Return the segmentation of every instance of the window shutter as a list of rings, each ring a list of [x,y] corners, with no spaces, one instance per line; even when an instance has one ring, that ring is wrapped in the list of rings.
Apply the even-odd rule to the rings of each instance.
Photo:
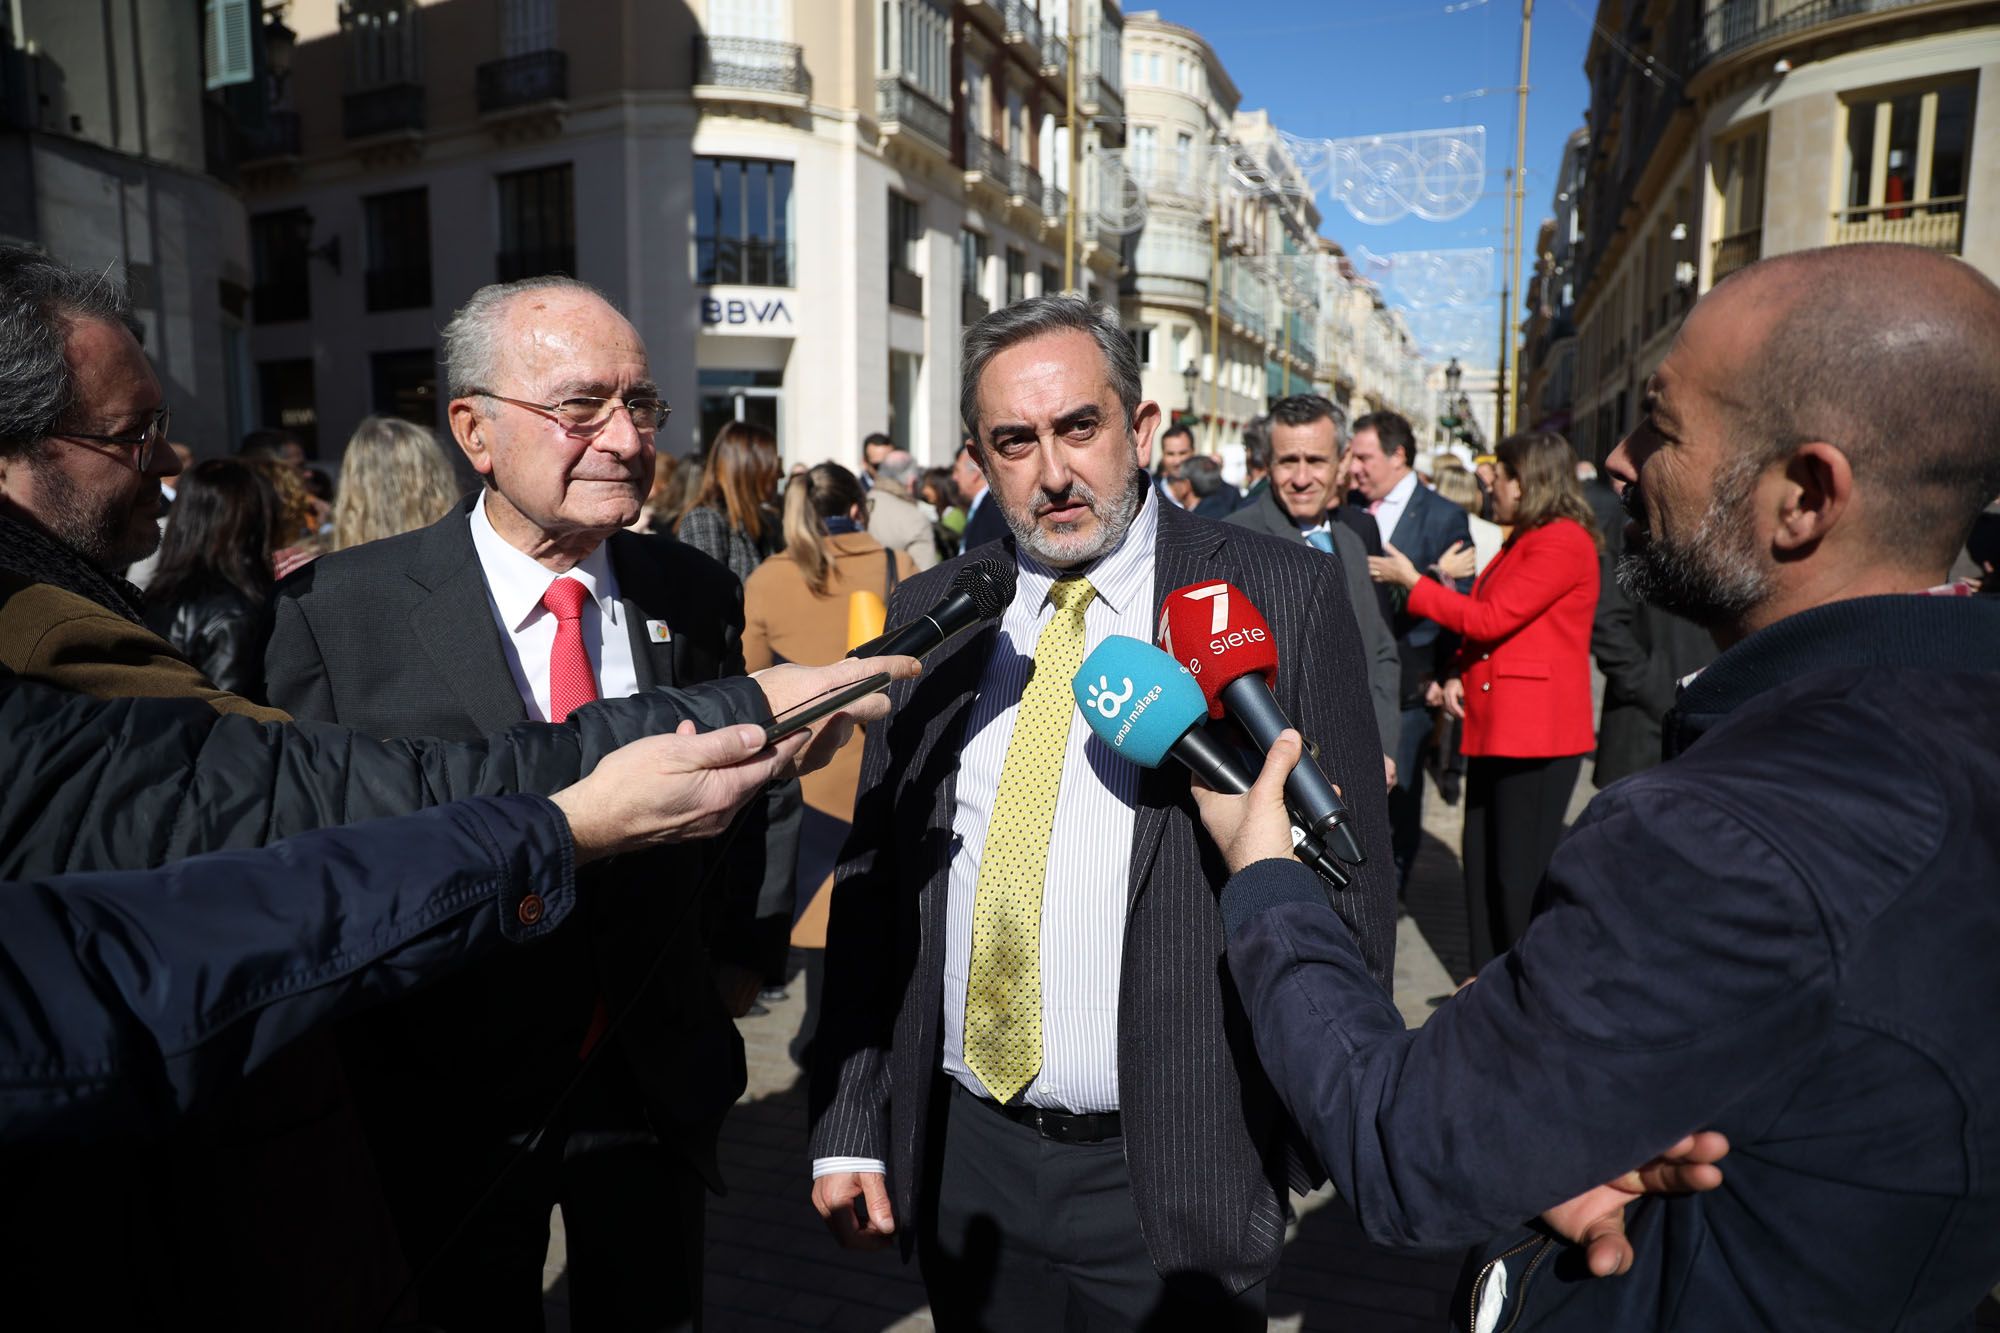
[[[204,42],[205,86],[209,90],[252,82],[255,76],[252,44],[256,17],[252,0],[205,0]]]

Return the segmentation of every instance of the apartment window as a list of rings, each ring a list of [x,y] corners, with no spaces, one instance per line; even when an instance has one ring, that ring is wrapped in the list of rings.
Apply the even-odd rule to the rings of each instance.
[[[1006,304],[1014,304],[1026,299],[1026,279],[1027,267],[1025,255],[1019,248],[1008,247],[1004,253],[1006,289],[1005,296]]]
[[[1970,81],[1954,81],[1937,86],[1866,95],[1847,102],[1845,202],[1836,224],[1836,242],[1894,241],[1918,244],[1953,253],[1959,251],[1966,198],[1966,174],[1975,90]]]
[[[1148,325],[1138,325],[1128,331],[1138,363],[1143,368],[1153,368],[1153,327]]]
[[[697,283],[790,286],[794,283],[791,222],[793,163],[752,159],[697,157],[694,164]]]
[[[1192,133],[1182,132],[1177,134],[1175,145],[1175,174],[1177,183],[1183,188],[1187,188],[1193,180],[1194,142]]]
[[[366,309],[376,311],[428,307],[432,300],[430,234],[429,236],[427,190],[419,188],[370,197],[364,200],[367,249],[365,281]]]
[[[891,304],[917,312],[922,310],[923,282],[918,271],[918,255],[924,236],[920,205],[893,191],[888,194],[888,253],[889,297]]]
[[[984,272],[990,251],[986,236],[969,229],[961,229],[961,317],[963,323],[970,324],[987,313],[990,308],[983,291]]]
[[[1158,133],[1156,128],[1149,126],[1133,126],[1131,133],[1131,168],[1134,178],[1144,186],[1153,182],[1156,162]]]
[[[1764,185],[1764,127],[1760,126],[1717,145],[1715,153],[1715,182],[1720,208],[1711,268],[1711,281],[1716,281],[1760,257]]]
[[[1062,290],[1060,270],[1054,264],[1042,264],[1040,271],[1040,295],[1047,295],[1056,294]]]
[[[913,451],[917,448],[915,428],[918,411],[918,392],[922,361],[920,355],[891,351],[889,358],[889,399],[890,417],[887,432],[898,448]]]
[[[1148,81],[1156,85],[1164,86],[1163,63],[1163,57],[1159,54],[1155,53],[1148,56]]]
[[[375,353],[371,357],[371,408],[376,414],[393,416],[433,428],[437,425],[436,414],[437,360],[433,349],[423,349]]]
[[[495,180],[498,186],[500,249],[497,259],[497,277],[502,282],[551,273],[575,273],[575,244],[573,202],[573,167],[565,164],[499,175]]]
[[[252,314],[258,324],[310,318],[309,256],[312,218],[304,208],[255,215],[250,220],[253,271]]]
[[[305,358],[262,362],[257,367],[260,425],[282,427],[298,435],[308,457],[317,457],[315,373],[313,360]]]

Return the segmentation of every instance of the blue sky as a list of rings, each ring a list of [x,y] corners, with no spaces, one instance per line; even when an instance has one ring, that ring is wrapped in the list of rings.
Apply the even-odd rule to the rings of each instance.
[[[1520,29],[1519,0],[1187,0],[1127,1],[1127,13],[1156,7],[1164,19],[1195,29],[1209,41],[1242,93],[1242,110],[1269,109],[1277,126],[1295,135],[1322,139],[1483,124],[1486,130],[1487,195],[1465,215],[1442,223],[1411,218],[1379,226],[1358,221],[1340,202],[1321,198],[1322,231],[1353,251],[1358,244],[1375,253],[1493,246],[1496,253],[1484,359],[1490,364],[1497,348],[1498,294],[1504,233],[1504,170],[1512,163]],[[1596,0],[1544,0],[1536,9],[1532,31],[1524,219],[1530,247],[1539,221],[1550,214],[1553,182],[1567,135],[1582,124],[1589,91],[1583,70]],[[1524,248],[1523,277],[1532,270],[1532,257]]]

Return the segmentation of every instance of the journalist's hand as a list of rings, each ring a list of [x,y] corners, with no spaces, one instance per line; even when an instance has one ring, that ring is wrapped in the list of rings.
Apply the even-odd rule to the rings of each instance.
[[[888,1245],[895,1231],[895,1221],[883,1174],[874,1172],[847,1172],[827,1175],[813,1181],[812,1203],[843,1249],[880,1250]]]
[[[1219,794],[1197,780],[1192,783],[1192,791],[1205,827],[1222,853],[1232,875],[1257,861],[1292,856],[1291,821],[1285,805],[1284,783],[1302,754],[1300,734],[1289,728],[1279,733],[1251,790],[1239,797]]]
[[[787,773],[809,739],[804,732],[764,748],[762,727],[744,724],[696,735],[693,722],[683,722],[675,734],[644,737],[605,756],[587,777],[550,797],[567,816],[580,862],[660,844],[715,836],[763,784]]]
[[[809,667],[787,663],[753,673],[774,716],[780,715],[798,705],[881,672],[887,672],[896,680],[915,678],[922,669],[916,658],[899,656],[840,660],[823,667]],[[879,693],[864,697],[841,712],[855,721],[864,722],[887,716],[887,699]]]
[[[1625,1232],[1625,1206],[1645,1194],[1678,1194],[1712,1190],[1722,1184],[1723,1174],[1717,1163],[1730,1151],[1726,1137],[1718,1132],[1706,1131],[1688,1136],[1642,1167],[1544,1212],[1541,1219],[1552,1230],[1570,1242],[1584,1246],[1589,1272],[1595,1277],[1620,1276],[1633,1264],[1634,1252]]]

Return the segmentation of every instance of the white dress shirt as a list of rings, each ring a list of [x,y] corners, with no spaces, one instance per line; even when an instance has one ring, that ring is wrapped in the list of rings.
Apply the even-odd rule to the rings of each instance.
[[[1139,768],[1106,748],[1084,721],[1072,715],[1050,840],[1040,919],[1042,1065],[1023,1095],[1030,1105],[1077,1113],[1106,1112],[1120,1108],[1117,1068],[1118,1003]],[[960,753],[947,902],[943,974],[944,1070],[980,1097],[990,1096],[963,1060],[963,1035],[972,946],[974,898],[987,829],[1034,648],[1053,613],[1048,591],[1061,573],[1017,552],[1018,586],[985,666]],[[1085,610],[1086,654],[1115,633],[1150,642],[1155,621],[1152,602],[1158,497],[1143,507],[1119,547],[1083,571],[1097,593]],[[882,1162],[861,1157],[816,1159],[814,1177],[845,1171],[883,1172]]]
[[[481,565],[490,606],[501,635],[505,657],[531,721],[549,720],[549,663],[557,619],[541,605],[541,599],[553,579],[566,576],[584,584],[597,611],[581,617],[582,639],[602,698],[626,697],[637,692],[638,686],[629,627],[607,551],[602,543],[576,566],[560,577],[505,540],[490,523],[484,497],[472,509],[469,521],[474,548]]]
[[[1382,541],[1388,543],[1419,482],[1415,472],[1406,474],[1372,512]]]

